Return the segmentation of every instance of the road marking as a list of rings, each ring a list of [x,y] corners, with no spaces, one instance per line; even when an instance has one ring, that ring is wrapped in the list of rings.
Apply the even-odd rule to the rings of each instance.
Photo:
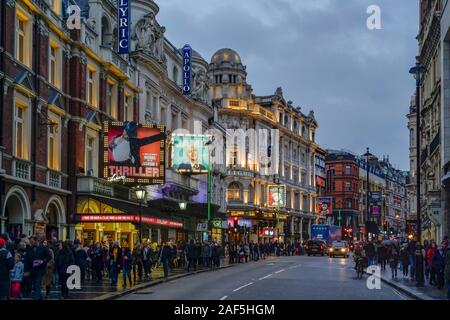
[[[299,265],[292,266],[288,269],[292,269],[300,267],[302,265],[299,264]]]
[[[266,276],[258,279],[259,280],[263,280],[273,275],[274,274],[270,274]]]
[[[403,297],[404,296],[397,291],[398,290],[392,289],[395,294],[399,296],[402,300],[407,300]]]
[[[224,297],[220,298],[220,300],[224,300],[229,296],[222,296]]]
[[[254,282],[251,282],[238,288],[233,290],[233,292],[235,292],[239,290],[248,286],[252,285]]]
[[[282,269],[277,271],[274,273],[276,274],[280,273],[286,270],[284,269]]]

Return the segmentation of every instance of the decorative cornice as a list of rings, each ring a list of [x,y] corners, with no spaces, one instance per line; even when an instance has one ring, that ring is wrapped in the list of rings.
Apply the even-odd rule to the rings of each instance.
[[[38,27],[39,34],[45,37],[48,37],[49,35],[49,29],[47,25],[41,20],[39,20]]]

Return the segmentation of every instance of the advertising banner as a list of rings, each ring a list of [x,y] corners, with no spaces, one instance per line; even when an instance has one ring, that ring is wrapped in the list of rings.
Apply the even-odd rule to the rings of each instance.
[[[165,165],[164,161],[165,143],[165,127],[160,125],[138,124],[135,122],[105,122],[104,127],[104,178],[110,181],[122,181],[123,183],[144,185],[155,184],[164,184],[165,180]]]
[[[195,135],[173,134],[171,143],[172,150],[171,165],[172,169],[179,172],[196,174],[201,173],[207,173],[209,164],[209,147],[204,145],[209,141],[211,137],[206,135]]]
[[[319,197],[321,198],[317,198],[316,206],[316,210],[317,214],[322,215],[332,215],[333,211],[332,210],[332,198],[330,197]]]
[[[371,210],[370,210],[372,215],[377,216],[381,214],[381,208],[382,204],[381,199],[381,192],[377,192],[371,192],[370,194],[370,198]]]
[[[281,208],[285,207],[286,203],[286,185],[269,185],[267,189],[267,203],[268,207],[277,208]]]

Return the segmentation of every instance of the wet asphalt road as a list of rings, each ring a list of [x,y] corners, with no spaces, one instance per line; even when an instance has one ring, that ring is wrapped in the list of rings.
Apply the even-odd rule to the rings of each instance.
[[[121,300],[405,300],[410,299],[386,284],[381,283],[381,289],[369,290],[366,285],[367,275],[362,279],[356,279],[356,273],[353,267],[353,258],[332,258],[316,256],[275,257],[262,261],[248,263],[212,272],[202,273],[174,280],[133,293],[121,298]]]

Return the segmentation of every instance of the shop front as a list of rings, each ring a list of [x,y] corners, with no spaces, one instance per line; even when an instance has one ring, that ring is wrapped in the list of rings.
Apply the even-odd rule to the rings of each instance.
[[[106,242],[117,241],[123,246],[127,245],[132,248],[139,240],[140,223],[142,222],[142,241],[146,241],[155,242],[159,244],[170,240],[175,241],[184,235],[182,231],[184,223],[173,219],[169,219],[164,217],[158,212],[150,207],[144,206],[141,208],[142,212],[142,219],[141,221],[140,209],[137,204],[107,198],[101,199],[97,197],[79,197],[77,205],[77,210],[75,218],[75,238],[89,245],[98,241],[104,241]]]

